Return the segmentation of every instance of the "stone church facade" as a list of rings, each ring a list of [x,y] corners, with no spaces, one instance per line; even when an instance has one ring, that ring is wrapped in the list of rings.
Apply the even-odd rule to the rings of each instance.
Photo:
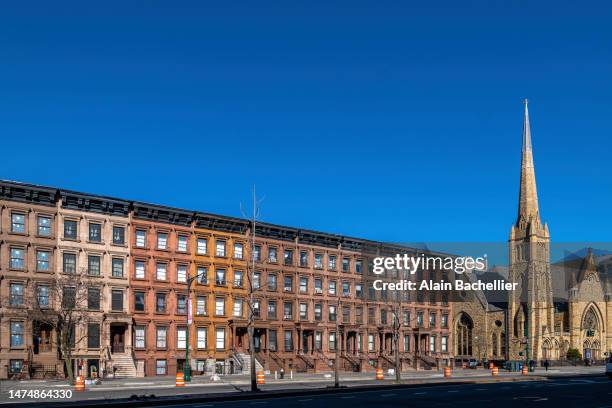
[[[577,349],[585,359],[600,360],[612,350],[612,283],[608,274],[602,274],[591,249],[583,256],[575,256],[551,265],[550,257],[551,245],[549,227],[540,218],[527,101],[525,101],[518,216],[511,229],[508,244],[509,267],[503,272],[490,271],[484,274],[504,279],[517,284],[516,290],[508,292],[507,299],[492,299],[489,293],[476,292],[469,294],[467,299],[454,305],[455,356],[459,359],[470,358],[496,360],[563,360],[571,347]]]

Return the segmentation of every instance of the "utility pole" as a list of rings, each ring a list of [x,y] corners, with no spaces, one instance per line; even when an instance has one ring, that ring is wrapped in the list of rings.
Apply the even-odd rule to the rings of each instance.
[[[336,340],[336,346],[334,374],[334,387],[339,389],[339,375],[340,353],[340,327],[338,318],[340,309],[340,300],[338,297],[337,308],[335,315],[336,327],[336,334],[335,332]]]

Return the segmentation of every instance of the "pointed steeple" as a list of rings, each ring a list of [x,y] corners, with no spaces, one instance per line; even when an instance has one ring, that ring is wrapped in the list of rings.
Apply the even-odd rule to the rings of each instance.
[[[524,102],[525,106],[524,115],[523,138],[520,185],[519,202],[519,206],[517,224],[523,219],[528,222],[540,222],[539,213],[537,192],[533,159],[531,136],[528,108],[528,102],[526,98]]]

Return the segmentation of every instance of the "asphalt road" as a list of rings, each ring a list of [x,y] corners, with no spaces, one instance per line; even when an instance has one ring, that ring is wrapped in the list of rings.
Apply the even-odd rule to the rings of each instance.
[[[541,381],[502,383],[474,384],[367,391],[363,392],[347,392],[332,394],[285,398],[268,398],[252,400],[170,405],[166,407],[215,408],[275,408],[300,407],[308,408],[347,407],[355,408],[376,406],[381,408],[418,407],[474,406],[479,407],[555,407],[608,408],[612,407],[612,382],[604,377],[582,378]]]

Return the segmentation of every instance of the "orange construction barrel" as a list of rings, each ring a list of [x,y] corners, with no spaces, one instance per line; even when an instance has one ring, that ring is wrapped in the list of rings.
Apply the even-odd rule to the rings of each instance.
[[[499,374],[499,368],[497,367],[493,367],[491,370],[492,377],[493,376],[498,376]]]
[[[176,387],[184,387],[185,385],[184,373],[180,372],[177,372],[176,375]]]
[[[257,371],[256,376],[256,380],[257,384],[265,384],[265,380],[264,373],[263,371]]]
[[[522,375],[528,375],[529,371],[527,366],[525,364],[522,369]]]
[[[493,369],[495,366],[493,362],[490,362],[489,365],[489,369]]]
[[[450,367],[444,367],[444,377],[446,378],[450,378],[451,376],[452,371]]]
[[[75,386],[75,391],[85,391],[85,384],[84,377],[82,376],[78,376],[76,377]]]
[[[384,378],[383,370],[381,368],[377,368],[376,371],[376,380],[383,380]]]

